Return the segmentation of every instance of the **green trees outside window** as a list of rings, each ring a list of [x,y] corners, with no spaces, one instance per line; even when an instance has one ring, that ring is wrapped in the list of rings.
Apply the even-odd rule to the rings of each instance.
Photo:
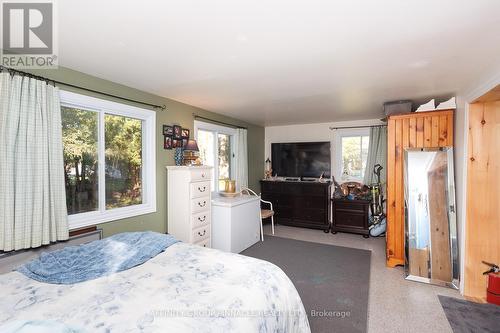
[[[63,106],[61,110],[62,118],[64,154],[64,165],[68,214],[74,214],[99,210],[99,191],[105,191],[105,208],[109,209],[134,205],[142,203],[142,121],[127,117],[104,114],[104,142],[100,142],[99,127],[99,112]],[[104,143],[104,183],[99,181],[99,146]]]

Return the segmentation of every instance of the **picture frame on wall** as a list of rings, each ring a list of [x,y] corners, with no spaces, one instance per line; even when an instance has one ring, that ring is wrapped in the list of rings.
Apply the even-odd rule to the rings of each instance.
[[[173,125],[173,139],[176,140],[182,139],[182,127],[178,125]]]
[[[169,150],[171,150],[173,147],[172,141],[172,137],[170,136],[164,136],[164,149]]]
[[[172,136],[173,134],[173,126],[167,125],[163,125],[163,135],[166,136]]]
[[[172,141],[172,147],[175,148],[181,148],[182,146],[182,140],[179,140],[174,138]]]
[[[183,138],[182,141],[182,146],[183,148],[187,145],[188,139],[189,138]]]
[[[182,128],[181,135],[183,140],[184,139],[189,139],[190,135],[190,130],[186,128]]]

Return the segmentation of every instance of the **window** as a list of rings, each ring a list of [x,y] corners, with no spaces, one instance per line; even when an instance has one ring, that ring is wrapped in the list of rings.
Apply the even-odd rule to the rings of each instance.
[[[126,105],[68,92],[61,90],[61,109],[66,197],[70,228],[76,228],[148,213],[156,212],[155,167],[155,112]]]
[[[337,179],[341,181],[354,181],[363,182],[368,153],[369,143],[369,130],[365,129],[358,129],[354,130],[339,130],[337,134],[336,145],[336,170],[335,174]]]
[[[234,178],[233,169],[234,153],[233,155],[234,140],[236,132],[235,129],[203,122],[195,121],[195,135],[200,152],[200,158],[205,166],[206,165],[213,166],[212,175],[212,188],[216,191],[222,190],[224,186],[224,180]]]

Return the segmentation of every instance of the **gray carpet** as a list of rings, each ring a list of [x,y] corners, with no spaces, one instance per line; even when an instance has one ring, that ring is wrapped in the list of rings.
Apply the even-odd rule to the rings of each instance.
[[[492,304],[480,304],[445,296],[439,295],[439,299],[449,322],[452,328],[454,333],[470,333],[483,332],[487,333],[492,332],[496,333],[500,332],[500,306]]]
[[[367,332],[367,316],[371,251],[369,251],[269,236],[265,236],[265,242],[259,242],[240,254],[269,261],[280,267],[288,276],[294,284],[300,295],[308,315],[310,325],[313,333],[326,332]]]

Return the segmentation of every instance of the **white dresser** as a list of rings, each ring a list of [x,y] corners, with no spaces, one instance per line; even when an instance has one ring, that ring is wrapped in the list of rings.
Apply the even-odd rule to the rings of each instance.
[[[168,233],[172,235],[177,239],[184,242],[191,243],[206,247],[211,247],[211,171],[212,167],[204,166],[167,166],[167,172],[168,178],[167,182],[168,190],[167,194],[168,208]]]

